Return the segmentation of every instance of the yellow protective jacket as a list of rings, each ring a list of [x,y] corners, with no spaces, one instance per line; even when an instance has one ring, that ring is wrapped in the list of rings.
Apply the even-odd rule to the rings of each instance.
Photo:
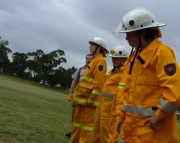
[[[124,65],[124,69],[123,72],[122,77],[118,85],[118,90],[116,98],[115,102],[114,100],[116,107],[116,116],[118,119],[121,118],[125,118],[124,112],[121,110],[122,105],[124,100],[123,93],[124,88],[126,83],[127,78],[129,74],[130,63],[131,63],[134,57],[135,53],[135,51],[131,56],[130,55]],[[126,86],[127,88],[127,85]]]
[[[154,39],[151,43],[140,52],[135,60],[133,68],[131,75],[127,77],[125,86],[123,91],[124,103],[122,110],[126,113],[125,120],[124,124],[122,128],[124,135],[124,139],[125,143],[160,143],[158,142],[167,143],[178,143],[179,139],[177,127],[176,111],[180,103],[180,69],[176,62],[174,54],[172,50],[167,46],[161,43],[158,39]],[[144,124],[149,117],[154,114],[158,115],[157,116],[162,118],[165,117],[165,119],[157,124],[161,128],[158,130],[154,130],[149,127],[149,124],[147,125]]]
[[[96,121],[100,123],[96,123],[95,135],[95,142],[107,143],[108,141],[108,133],[110,128],[109,123],[111,111],[112,102],[114,97],[116,94],[118,90],[118,85],[123,71],[123,67],[116,69],[112,74],[112,70],[105,76],[105,80],[101,91],[100,98],[99,115],[98,113],[99,118],[100,119]],[[96,136],[98,136],[99,133],[100,141],[99,140]],[[99,128],[99,132],[96,132],[97,128]],[[97,125],[98,124],[100,125]]]
[[[99,105],[99,97],[101,89],[103,85],[103,79],[106,73],[107,67],[106,68],[106,63],[105,59],[101,53],[100,53],[93,59],[91,61],[86,69],[84,73],[81,77],[77,87],[76,87],[73,97],[74,95],[74,102],[77,104],[85,105],[87,101],[88,98],[91,98],[93,101],[94,99],[94,105],[97,106]]]
[[[117,93],[118,89],[118,85],[120,80],[121,79],[124,67],[120,67],[122,68],[118,69],[112,73],[110,70],[109,72],[105,78],[105,80],[101,91],[100,102],[101,117],[103,118],[103,117],[107,118],[108,116],[108,119],[111,112],[111,110],[112,102],[114,97]]]
[[[125,117],[124,112],[122,112],[121,108],[123,104],[123,99],[122,94],[125,84],[126,79],[129,69],[130,63],[132,60],[134,56],[134,52],[131,56],[129,56],[125,63],[123,67],[123,72],[121,73],[121,77],[119,81],[118,86],[117,85],[118,89],[117,94],[114,96],[111,110],[109,126],[109,134],[108,132],[109,136],[108,143],[117,143],[119,137],[123,139],[123,135],[122,130],[120,136],[116,130],[117,122],[118,122],[120,118],[125,118],[124,115]],[[124,116],[122,116],[123,114]]]

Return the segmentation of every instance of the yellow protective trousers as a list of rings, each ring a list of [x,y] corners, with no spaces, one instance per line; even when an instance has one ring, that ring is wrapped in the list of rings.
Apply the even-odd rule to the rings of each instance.
[[[113,99],[113,101],[111,111],[109,123],[108,139],[108,143],[117,143],[118,141],[119,135],[117,131],[116,132],[117,119],[116,106],[116,102],[117,94],[116,94]]]
[[[102,102],[102,106],[100,106],[105,108],[101,108],[100,121],[100,127],[101,139],[101,143],[107,143],[108,141],[109,135],[108,137],[109,127],[109,123],[111,111],[112,102],[113,98],[108,98],[102,97],[101,101],[99,102],[101,102],[100,105]]]
[[[95,126],[94,143],[107,143],[108,141],[109,135],[108,137],[109,127],[110,129],[109,123],[111,110],[112,100],[113,100],[112,98],[108,98],[100,97],[100,106],[98,107],[97,118]]]
[[[93,135],[94,127],[95,118],[91,118],[94,117],[95,117],[96,111],[96,107],[90,107],[82,105],[77,104],[76,107],[76,109],[73,120],[73,128],[71,138],[71,143],[91,143],[92,139],[93,139]]]

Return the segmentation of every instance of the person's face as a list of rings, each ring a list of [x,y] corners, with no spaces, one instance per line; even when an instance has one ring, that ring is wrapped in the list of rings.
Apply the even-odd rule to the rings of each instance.
[[[86,59],[86,64],[88,65],[92,59],[94,57],[92,56],[87,56]]]
[[[129,32],[127,33],[126,34],[126,39],[131,47],[137,48],[139,44],[139,40],[138,36],[136,32]]]
[[[90,46],[90,53],[94,53],[97,47],[97,45],[93,43],[91,43]]]
[[[116,67],[116,68],[120,66],[122,59],[123,58],[112,57],[112,62],[114,67]]]

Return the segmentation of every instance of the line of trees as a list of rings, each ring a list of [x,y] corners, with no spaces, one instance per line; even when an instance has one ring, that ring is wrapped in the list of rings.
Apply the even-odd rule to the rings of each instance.
[[[0,43],[0,73],[2,74],[6,74],[15,76],[26,79],[31,80],[38,82],[42,81],[42,84],[45,84],[46,81],[51,86],[60,85],[62,88],[67,89],[69,88],[72,81],[71,75],[75,72],[76,68],[74,67],[66,69],[60,66],[62,63],[66,63],[67,62],[65,58],[64,59],[65,52],[62,50],[58,49],[46,54],[40,49],[36,50],[35,52],[21,53],[18,52],[12,53],[12,50],[8,47],[9,42],[6,40],[1,40]],[[10,61],[8,55],[12,54],[12,61]]]

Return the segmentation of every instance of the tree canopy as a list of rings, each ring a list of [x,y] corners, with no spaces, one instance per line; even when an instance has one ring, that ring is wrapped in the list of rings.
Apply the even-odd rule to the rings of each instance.
[[[7,46],[9,42],[6,40],[1,40],[0,43],[0,73],[2,73],[6,72],[7,69],[10,64],[10,61],[8,57],[8,54],[12,52],[12,50],[7,47]]]
[[[46,81],[51,86],[57,85],[57,84],[61,86],[62,88],[67,89],[70,87],[72,80],[71,75],[75,72],[76,68],[74,67],[66,69],[62,67],[61,66],[62,63],[66,63],[67,62],[64,56],[65,56],[65,52],[63,50],[59,49],[52,51],[48,53],[44,53],[44,51],[40,49],[37,49],[36,51],[25,53],[21,53],[17,52],[13,53],[11,49],[7,47],[9,43],[7,40],[1,40],[0,43],[0,73],[7,74],[31,80],[38,82],[43,81],[44,85]],[[12,61],[9,60],[9,54],[12,53]]]

